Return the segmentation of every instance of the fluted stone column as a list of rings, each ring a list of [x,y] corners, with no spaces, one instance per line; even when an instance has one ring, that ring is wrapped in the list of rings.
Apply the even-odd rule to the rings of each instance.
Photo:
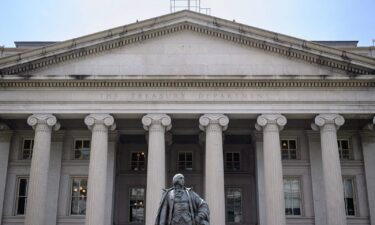
[[[92,132],[90,154],[89,171],[87,193],[87,199],[86,212],[85,225],[101,225],[105,224],[105,208],[106,204],[107,170],[108,146],[108,130],[115,130],[115,125],[114,118],[108,114],[90,114],[85,118],[84,122]]]
[[[375,121],[375,116],[372,122],[370,123],[360,132],[363,151],[364,167],[365,171],[366,183],[366,187],[368,199],[369,210],[370,220],[370,224],[375,224],[375,172],[374,174],[375,168],[375,133],[374,129]]]
[[[285,209],[283,185],[283,180],[281,156],[280,141],[279,131],[283,129],[287,121],[285,116],[278,114],[263,114],[257,118],[256,130],[263,131],[263,149],[264,171],[264,177],[265,217],[266,225],[286,225],[285,214]]]
[[[171,129],[171,119],[168,115],[164,114],[147,114],[142,118],[142,122],[144,129],[148,131],[148,140],[147,173],[146,207],[146,225],[154,225],[160,200],[162,191],[165,187],[166,182],[165,147],[165,132]]]
[[[346,225],[346,218],[344,196],[342,178],[339,154],[337,140],[337,129],[344,124],[345,120],[341,115],[335,114],[321,114],[315,117],[315,123],[311,125],[314,130],[320,130],[320,136],[322,155],[323,177],[325,189],[325,198],[327,221],[327,225]]]
[[[10,144],[13,133],[6,124],[2,123],[0,123],[0,224],[2,224],[4,200],[5,198],[5,191],[7,180],[8,165],[10,150]]]
[[[30,173],[30,179],[28,189],[27,209],[26,210],[25,225],[46,225],[46,209],[47,205],[46,202],[48,196],[46,195],[48,188],[48,175],[50,160],[51,136],[52,130],[58,130],[60,126],[55,116],[51,114],[34,114],[28,118],[27,122],[35,131],[34,143]]]
[[[201,130],[205,131],[206,135],[205,142],[206,147],[205,162],[205,198],[210,208],[210,224],[221,225],[225,225],[225,203],[224,180],[224,171],[223,148],[223,139],[222,132],[226,130],[229,123],[228,117],[222,114],[206,114],[201,116],[199,120]]]

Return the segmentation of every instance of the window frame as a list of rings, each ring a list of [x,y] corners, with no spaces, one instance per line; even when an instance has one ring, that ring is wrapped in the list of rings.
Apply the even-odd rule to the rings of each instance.
[[[72,206],[73,192],[73,179],[86,179],[87,184],[87,188],[86,192],[88,192],[88,176],[86,175],[78,175],[76,176],[70,176],[69,189],[69,191],[70,189],[69,194],[70,192],[69,197],[68,212],[68,216],[78,217],[82,217],[86,216],[86,212],[85,214],[72,214],[72,209],[71,211]],[[86,205],[87,203],[87,197],[89,196],[86,196]]]
[[[16,176],[16,190],[14,200],[14,211],[13,215],[15,216],[22,217],[26,215],[27,203],[29,189],[29,185],[30,177],[27,175],[19,175],[21,176]],[[26,179],[27,181],[26,195],[25,198],[26,198],[25,205],[24,214],[18,214],[18,200],[20,196],[19,195],[20,180],[22,179]]]
[[[244,207],[243,200],[243,189],[245,188],[240,187],[228,186],[230,187],[225,187],[225,219],[226,223],[235,224],[240,224],[244,222],[243,205]],[[228,201],[227,194],[229,189],[239,189],[241,194],[240,203],[240,211],[241,215],[240,222],[230,222],[228,221],[227,212]]]
[[[242,156],[241,151],[237,150],[238,151],[225,151],[224,154],[224,172],[230,172],[228,173],[238,172],[242,171]],[[233,154],[238,153],[239,155],[239,168],[238,170],[230,169],[227,168],[227,154],[230,153],[232,154],[232,158],[233,158]],[[233,167],[234,161],[234,160],[231,161]]]
[[[351,217],[351,218],[359,216],[358,215],[358,202],[357,204],[358,199],[357,192],[356,177],[354,176],[349,176],[343,175],[345,176],[342,176],[343,189],[344,195],[344,199],[345,207],[346,217]],[[347,215],[347,208],[345,200],[345,191],[344,180],[349,180],[349,179],[352,181],[353,197],[354,211],[354,215]]]
[[[296,137],[280,137],[280,152],[282,160],[282,161],[293,160],[300,160],[301,158],[301,154],[299,144],[299,139]],[[282,156],[282,152],[283,150],[282,145],[282,141],[288,141],[288,150],[287,148],[288,153],[288,157],[287,159],[283,159]],[[290,155],[291,157],[290,150],[295,150],[289,148],[290,143],[289,142],[291,141],[295,141],[296,150],[295,148],[296,154],[296,158],[291,160]]]
[[[30,137],[26,136],[24,137],[22,137],[21,145],[21,149],[19,157],[20,160],[24,160],[28,161],[27,160],[31,161],[34,149],[34,137]],[[25,148],[24,147],[25,141],[27,140],[31,140],[32,146],[32,147],[33,148],[29,149],[30,153],[30,156],[27,158],[25,158],[23,157]]]
[[[354,158],[354,153],[353,151],[351,138],[343,137],[338,137],[337,140],[337,142],[338,147],[340,162],[341,160],[346,161],[353,160]],[[344,158],[343,159],[342,152],[342,146],[340,150],[339,144],[338,142],[342,142],[343,141],[347,141],[348,143],[349,158],[348,159]],[[343,145],[341,144],[340,144],[341,146]]]
[[[130,153],[130,164],[129,162],[130,167],[130,171],[135,172],[146,172],[147,170],[147,155],[145,150],[131,150]],[[132,157],[133,153],[142,153],[140,154],[144,153],[144,170],[135,170],[132,168],[132,164],[133,162]],[[139,168],[139,161],[137,161],[137,165]]]
[[[73,139],[73,143],[71,159],[73,160],[82,161],[88,161],[90,160],[91,152],[91,138],[87,137],[77,137]],[[88,141],[90,142],[89,155],[88,159],[83,159],[83,158],[81,159],[75,158],[76,146],[76,141],[80,141],[85,142],[83,141]]]
[[[300,215],[286,215],[286,212],[285,215],[287,217],[293,217],[291,218],[298,217],[303,217],[304,215],[304,209],[303,186],[303,176],[299,176],[288,175],[284,176],[283,177],[283,183],[284,183],[284,179],[290,180],[295,179],[299,180],[299,190],[300,208]],[[286,208],[285,201],[285,194],[284,185],[283,186],[284,204],[284,213]]]
[[[145,223],[146,217],[146,187],[142,186],[129,186],[128,189],[128,205],[127,203],[128,209],[128,223],[132,223],[130,224],[137,223]],[[130,201],[132,200],[131,197],[131,189],[143,189],[144,191],[143,201],[144,209],[143,222],[134,221],[130,221],[130,216],[131,218],[130,211],[130,206],[131,208]]]
[[[186,172],[193,171],[194,169],[194,155],[193,151],[186,151],[182,150],[177,152],[177,171],[182,171]],[[184,169],[180,169],[179,167],[180,163],[179,159],[180,153],[184,153],[185,154]],[[191,161],[191,169],[186,169],[186,165],[188,161],[186,159],[186,153],[191,153],[192,160]]]

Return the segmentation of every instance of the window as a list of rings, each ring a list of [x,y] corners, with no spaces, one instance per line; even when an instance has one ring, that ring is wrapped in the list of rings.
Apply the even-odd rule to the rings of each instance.
[[[182,170],[189,171],[193,170],[193,156],[192,152],[179,152],[178,155],[178,170]]]
[[[74,159],[83,160],[89,160],[90,156],[90,144],[91,144],[89,139],[77,139],[76,141],[75,139],[74,150]]]
[[[140,152],[132,152],[131,155],[131,170],[136,171],[144,171],[145,169],[145,153],[142,151],[138,151]]]
[[[228,171],[239,171],[240,169],[240,153],[238,152],[227,152],[225,155],[225,170]]]
[[[344,195],[345,204],[346,214],[348,216],[355,216],[355,205],[354,182],[354,178],[345,178],[343,179]]]
[[[227,222],[233,222],[237,223],[241,222],[242,218],[242,201],[241,203],[242,195],[242,190],[239,188],[227,188],[226,191],[226,212]]]
[[[284,183],[284,190],[285,210],[285,214],[288,215],[301,215],[301,202],[300,183],[300,179],[296,178],[284,178],[283,185]]]
[[[349,140],[342,139],[338,139],[338,147],[340,159],[348,159],[346,160],[350,159],[350,154],[351,156],[350,151]]]
[[[144,222],[144,218],[145,206],[144,202],[145,192],[144,188],[130,188],[129,191],[129,222]]]
[[[281,151],[282,159],[284,160],[288,160],[297,159],[297,147],[296,140],[288,140],[285,139],[281,140]]]
[[[27,200],[28,186],[28,178],[18,178],[17,181],[17,187],[16,206],[16,215],[25,215],[26,209]]]
[[[71,200],[71,209],[70,214],[73,215],[84,215],[86,214],[86,210],[87,190],[87,178],[72,178]]]
[[[33,139],[27,138],[29,139],[24,139],[23,142],[22,155],[22,159],[31,159],[32,157],[34,141],[34,139]]]

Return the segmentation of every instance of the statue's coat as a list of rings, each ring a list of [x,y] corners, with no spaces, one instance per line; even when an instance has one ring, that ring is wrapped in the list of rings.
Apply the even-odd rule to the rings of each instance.
[[[174,188],[169,188],[171,189],[163,190],[162,196],[155,223],[155,225],[171,225],[174,201]],[[209,225],[209,209],[207,203],[201,198],[193,191],[189,188],[183,187],[189,197],[189,205],[190,213],[193,217],[192,220],[194,224],[195,218],[199,216],[202,219],[200,224]],[[194,225],[200,225],[199,223]]]

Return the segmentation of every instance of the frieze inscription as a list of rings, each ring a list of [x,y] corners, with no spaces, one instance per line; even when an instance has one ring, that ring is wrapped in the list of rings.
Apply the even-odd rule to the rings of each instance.
[[[253,100],[262,98],[262,94],[258,93],[249,93],[237,91],[134,91],[128,92],[120,92],[106,93],[101,95],[103,100],[116,101],[122,101],[120,100],[129,101],[136,101],[134,102],[143,101],[157,101],[155,102],[164,101],[192,101],[196,102],[203,101],[246,101]]]

